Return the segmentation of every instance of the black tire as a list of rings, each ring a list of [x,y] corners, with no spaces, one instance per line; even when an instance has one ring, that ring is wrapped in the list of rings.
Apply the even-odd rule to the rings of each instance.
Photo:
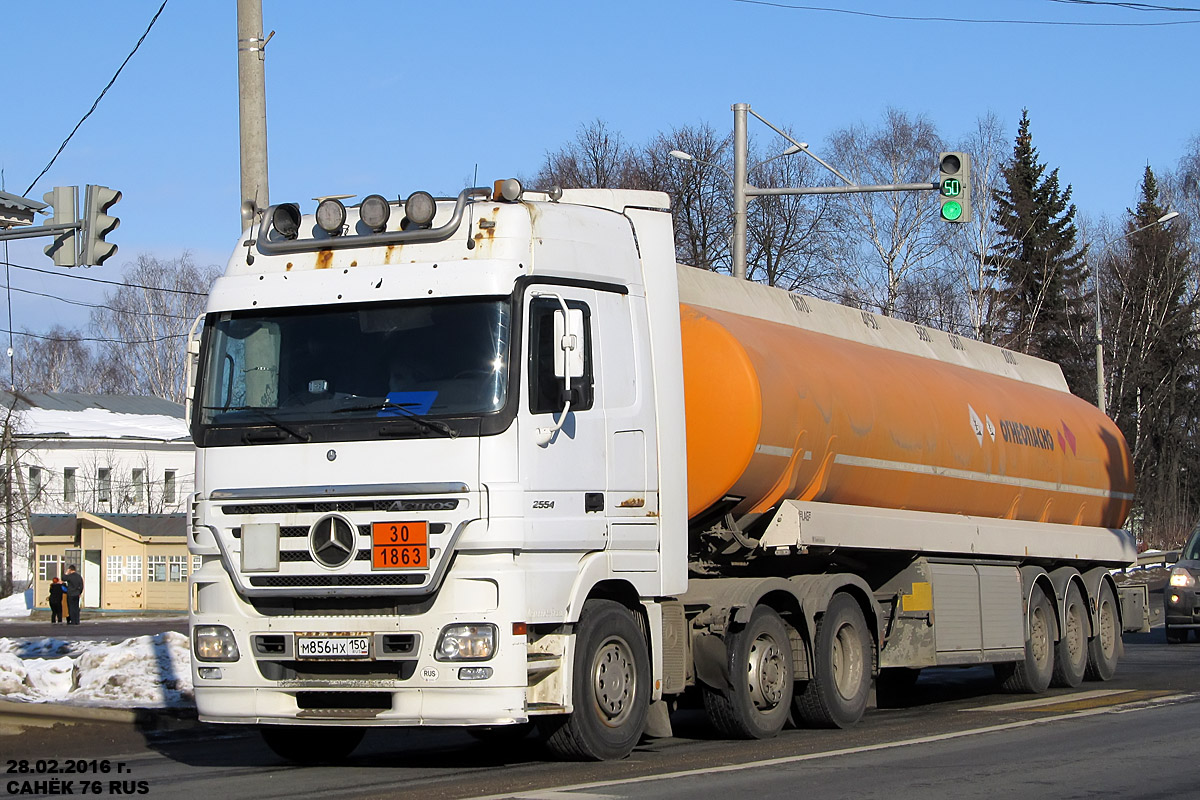
[[[880,708],[900,708],[905,707],[911,702],[913,689],[920,674],[920,669],[916,668],[893,667],[880,670],[875,682],[876,694],[876,705]]]
[[[1026,642],[1024,659],[1015,663],[996,665],[995,672],[1004,691],[1015,693],[1040,693],[1048,689],[1054,670],[1054,646],[1056,635],[1056,622],[1053,608],[1040,587],[1034,587],[1030,602],[1027,621],[1029,636]]]
[[[732,687],[723,692],[706,686],[703,692],[704,706],[710,721],[724,737],[737,739],[766,739],[777,735],[787,720],[791,706],[794,683],[791,643],[787,627],[776,611],[766,606],[757,606],[747,626],[726,636],[727,664]]]
[[[1122,627],[1119,615],[1119,610],[1113,588],[1105,581],[1101,585],[1096,606],[1096,618],[1093,628],[1093,635],[1088,644],[1088,663],[1085,675],[1086,680],[1106,681],[1114,677],[1119,659],[1123,652]]]
[[[651,676],[646,641],[632,613],[619,603],[607,600],[591,600],[586,603],[577,626],[573,674],[573,714],[539,719],[538,725],[551,752],[560,758],[572,760],[614,760],[627,756],[638,742],[644,728],[649,706]]]
[[[1060,636],[1054,652],[1054,668],[1051,683],[1052,687],[1073,688],[1080,686],[1084,679],[1088,661],[1090,625],[1082,593],[1074,582],[1068,588],[1064,604]]]
[[[356,727],[278,725],[261,727],[260,733],[267,746],[277,755],[287,761],[304,764],[324,764],[340,762],[349,756],[362,740],[365,734],[365,728]]]
[[[813,675],[793,701],[793,710],[797,719],[808,727],[847,728],[857,723],[864,713],[870,693],[873,660],[872,645],[873,639],[861,609],[852,596],[839,592],[832,599],[817,624],[815,639],[816,643]]]
[[[479,741],[491,744],[515,743],[527,737],[535,727],[533,721],[508,725],[482,726],[476,726],[465,728],[468,734]]]
[[[1188,639],[1189,629],[1177,629],[1169,626],[1165,626],[1165,631],[1166,641],[1171,644],[1185,643]]]

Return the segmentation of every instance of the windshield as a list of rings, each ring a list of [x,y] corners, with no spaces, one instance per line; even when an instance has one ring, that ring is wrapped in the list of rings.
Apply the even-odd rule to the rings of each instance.
[[[201,429],[228,426],[270,426],[298,439],[311,436],[313,425],[337,424],[344,436],[347,422],[394,422],[401,417],[476,417],[501,411],[506,403],[509,359],[509,307],[507,299],[475,299],[434,302],[396,302],[221,313],[211,316],[196,416]]]
[[[1191,534],[1180,556],[1180,560],[1200,561],[1200,524]]]

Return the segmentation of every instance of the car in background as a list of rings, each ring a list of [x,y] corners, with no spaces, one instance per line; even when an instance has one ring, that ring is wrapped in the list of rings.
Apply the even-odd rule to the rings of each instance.
[[[1179,559],[1171,571],[1169,580],[1164,592],[1165,625],[1167,642],[1180,643],[1187,641],[1189,632],[1193,630],[1200,631],[1200,526],[1196,527],[1181,552]]]

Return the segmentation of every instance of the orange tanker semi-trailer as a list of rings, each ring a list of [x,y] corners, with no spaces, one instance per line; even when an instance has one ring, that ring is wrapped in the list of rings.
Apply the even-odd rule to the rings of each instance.
[[[686,403],[689,517],[719,508],[745,523],[788,499],[1113,528],[1123,524],[1134,491],[1130,459],[1122,434],[1102,412],[1069,392],[1057,365],[941,332],[681,266],[679,272]]]

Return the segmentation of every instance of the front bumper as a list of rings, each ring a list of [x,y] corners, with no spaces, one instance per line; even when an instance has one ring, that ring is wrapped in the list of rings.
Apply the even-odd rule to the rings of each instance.
[[[1170,627],[1180,629],[1200,629],[1200,592],[1195,588],[1176,587],[1168,585],[1164,589],[1164,598],[1165,624]]]

